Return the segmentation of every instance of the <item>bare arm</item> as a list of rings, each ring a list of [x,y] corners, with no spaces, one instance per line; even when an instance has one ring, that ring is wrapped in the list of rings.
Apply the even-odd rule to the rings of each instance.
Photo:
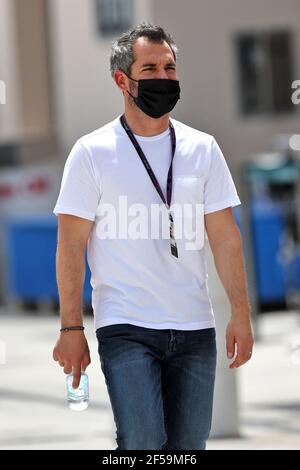
[[[83,323],[82,312],[82,293],[85,276],[85,250],[92,226],[93,222],[76,216],[60,214],[58,217],[58,241],[56,259],[56,268],[59,296],[61,323],[61,327],[72,326],[81,326]],[[53,358],[63,367],[66,374],[71,373],[73,368],[74,376],[73,387],[76,388],[79,384],[81,372],[89,365],[90,361],[89,348],[83,331],[69,331],[61,333],[53,352]]]
[[[93,223],[89,220],[74,216],[62,214],[58,216],[58,239],[56,259],[56,271],[59,294],[61,321],[62,327],[72,325],[82,325],[82,293],[85,276],[85,253],[87,242]]]
[[[250,359],[253,346],[253,336],[250,315],[250,307],[247,290],[245,269],[243,256],[241,235],[233,217],[231,207],[226,209],[214,212],[205,216],[205,224],[208,237],[213,254],[216,268],[221,281],[224,287],[231,305],[231,311],[232,315],[226,331],[227,353],[229,358],[234,357],[235,344],[237,348],[237,354],[234,361],[230,366],[231,368],[238,367],[246,362]]]

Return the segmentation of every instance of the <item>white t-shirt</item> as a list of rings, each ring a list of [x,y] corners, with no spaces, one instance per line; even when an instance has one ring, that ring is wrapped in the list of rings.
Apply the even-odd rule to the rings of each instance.
[[[87,259],[91,270],[92,300],[95,328],[120,323],[127,323],[148,328],[192,330],[215,327],[214,315],[208,291],[204,241],[205,237],[204,214],[241,204],[224,156],[213,136],[194,129],[176,120],[171,118],[176,134],[176,151],[173,162],[173,184],[171,206],[193,205],[193,211],[173,212],[178,258],[171,255],[168,210],[164,205],[135,149],[122,126],[119,115],[115,120],[78,140],[70,152],[65,165],[59,197],[53,212],[78,216],[95,222],[87,245]],[[171,148],[170,133],[169,129],[161,134],[151,137],[136,137],[166,197],[167,174],[171,160]],[[152,225],[150,216],[152,208],[161,206],[161,218]],[[148,214],[146,221],[145,210]]]

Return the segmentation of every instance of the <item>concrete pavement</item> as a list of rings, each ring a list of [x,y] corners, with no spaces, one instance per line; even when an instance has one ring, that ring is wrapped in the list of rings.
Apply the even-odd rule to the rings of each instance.
[[[52,358],[52,352],[57,336],[59,325],[58,317],[45,310],[39,315],[25,313],[11,306],[0,309],[0,339],[6,347],[6,363],[2,365],[0,359],[0,449],[112,449],[116,448],[114,423],[104,378],[100,368],[92,318],[88,315],[85,320],[86,330],[92,357],[92,363],[87,370],[90,381],[90,406],[86,411],[79,413],[70,411],[66,405],[65,375]],[[300,364],[296,365],[292,363],[290,345],[294,338],[300,342],[300,314],[287,312],[272,314],[265,314],[260,323],[261,341],[256,344],[252,361],[238,371],[240,424],[241,437],[229,439],[209,439],[208,450],[231,449],[300,449]]]

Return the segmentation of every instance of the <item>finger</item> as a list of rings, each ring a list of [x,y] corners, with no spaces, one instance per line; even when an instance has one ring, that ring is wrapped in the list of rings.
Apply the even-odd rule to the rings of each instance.
[[[80,382],[81,376],[81,369],[80,365],[75,365],[77,366],[73,366],[73,381],[72,386],[74,389],[78,388]]]
[[[82,361],[81,366],[81,368],[84,372],[88,366],[91,362],[91,360],[89,354],[85,356]]]
[[[54,348],[53,353],[53,358],[55,362],[56,360],[56,363],[59,359],[59,357]]]
[[[65,363],[64,369],[64,373],[66,374],[70,374],[72,372],[72,368],[71,364],[67,363],[66,365]]]
[[[237,368],[249,361],[249,358],[250,360],[252,354],[251,351],[246,352],[245,350],[239,352],[238,353],[233,363],[231,363],[229,367],[232,368]]]
[[[243,365],[247,362],[247,360],[243,360],[239,359],[241,360],[237,360],[229,366],[232,369],[237,368]]]
[[[229,359],[233,358],[235,351],[235,339],[233,334],[229,333],[228,333],[226,337],[226,344],[227,352],[227,356]]]
[[[237,357],[234,362],[230,364],[229,368],[232,369],[237,368],[243,364],[243,362],[237,355]]]

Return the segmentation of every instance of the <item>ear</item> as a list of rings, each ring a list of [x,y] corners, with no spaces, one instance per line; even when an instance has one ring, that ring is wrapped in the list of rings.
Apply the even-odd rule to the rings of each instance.
[[[125,74],[120,70],[118,70],[114,72],[114,80],[117,85],[121,90],[124,93],[128,88],[127,83],[128,79]]]

